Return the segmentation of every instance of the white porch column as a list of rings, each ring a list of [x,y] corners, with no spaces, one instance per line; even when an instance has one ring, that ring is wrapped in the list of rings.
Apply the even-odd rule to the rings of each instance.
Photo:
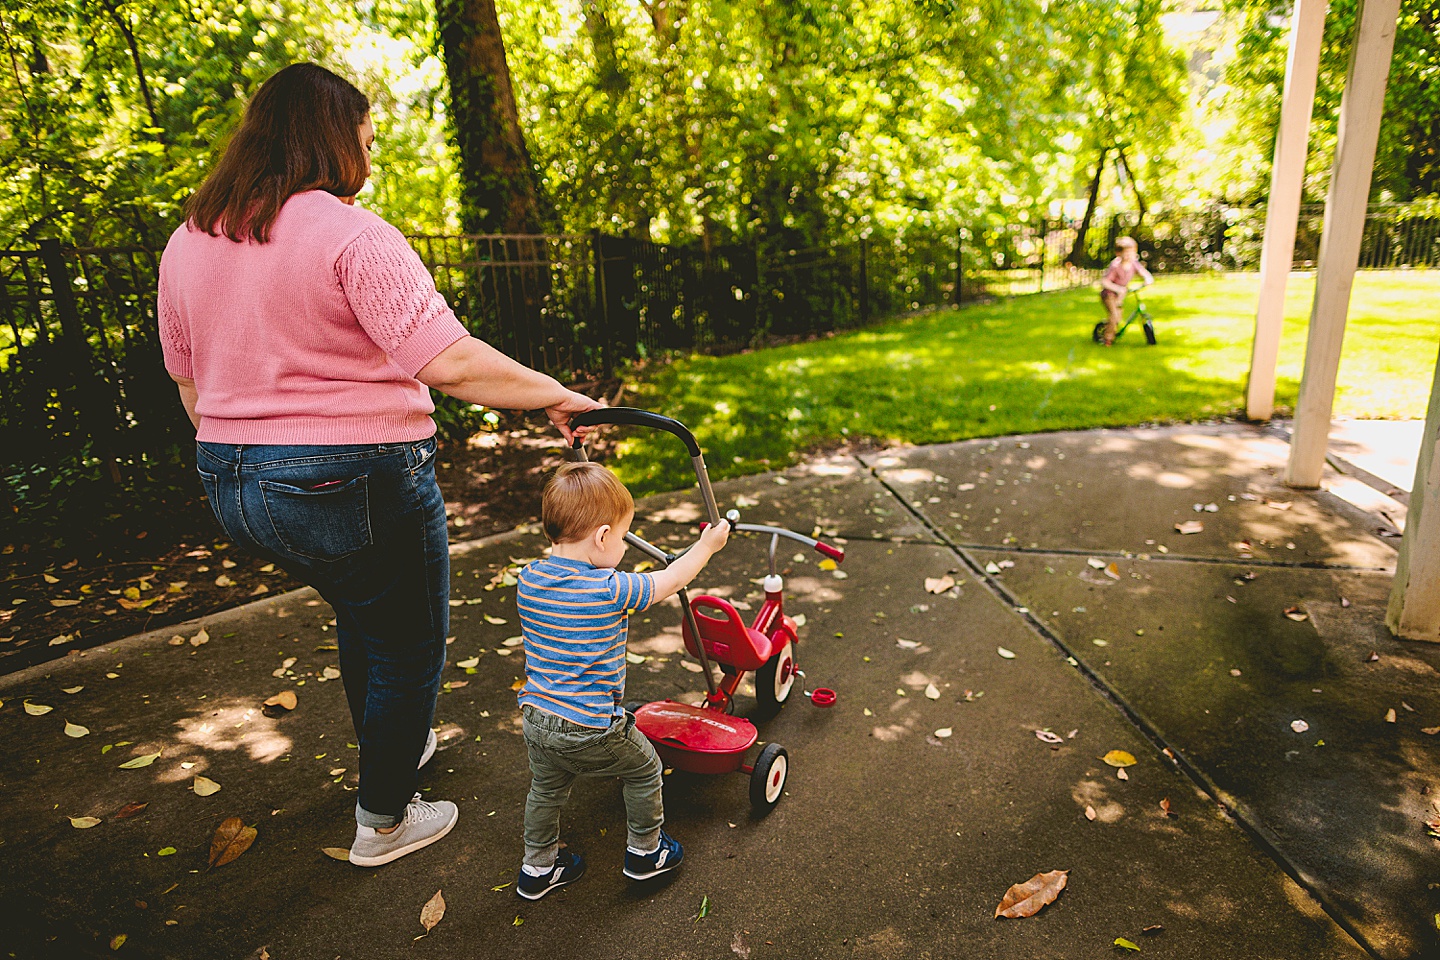
[[[1397,23],[1400,0],[1361,0],[1358,24],[1341,105],[1336,154],[1328,192],[1304,369],[1285,481],[1291,487],[1316,488],[1320,482],[1326,452],[1337,375],[1351,290],[1362,238],[1373,165]]]
[[[1280,120],[1272,168],[1272,181],[1268,199],[1260,272],[1260,285],[1246,403],[1247,417],[1253,420],[1268,420],[1273,413],[1277,366],[1287,279],[1291,271],[1323,32],[1328,0],[1296,0],[1290,23],[1290,41]]]
[[[1437,364],[1436,377],[1432,389],[1403,538],[1400,544],[1396,575],[1386,616],[1387,627],[1397,636],[1410,639],[1440,642],[1440,463],[1437,459],[1437,432],[1440,428],[1440,364]]]

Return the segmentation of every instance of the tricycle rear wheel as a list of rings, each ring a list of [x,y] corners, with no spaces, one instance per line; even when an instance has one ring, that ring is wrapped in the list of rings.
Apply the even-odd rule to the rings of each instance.
[[[753,810],[758,815],[765,815],[776,805],[782,796],[788,773],[788,753],[780,744],[769,743],[761,751],[751,773],[750,796]]]
[[[759,668],[755,677],[756,697],[762,712],[772,713],[778,710],[789,698],[796,678],[793,641],[787,640],[783,647]]]

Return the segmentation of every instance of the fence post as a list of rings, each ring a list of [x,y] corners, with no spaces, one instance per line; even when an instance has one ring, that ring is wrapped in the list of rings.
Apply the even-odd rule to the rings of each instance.
[[[590,232],[592,271],[592,278],[596,320],[601,332],[602,374],[607,377],[613,373],[615,347],[607,300],[603,257],[600,250],[601,232],[597,227]]]
[[[1048,222],[1047,218],[1042,218],[1040,225],[1039,236],[1040,252],[1038,292],[1043,293],[1045,289],[1046,256],[1048,241]]]
[[[964,227],[957,229],[956,240],[956,266],[954,296],[954,305],[958,309],[962,306],[963,276],[963,247]]]
[[[106,464],[108,477],[112,483],[119,484],[122,478],[112,450],[112,438],[106,435],[114,424],[113,407],[107,415],[105,394],[98,388],[91,353],[79,312],[63,251],[58,239],[39,240],[40,255],[48,277],[64,343],[62,350],[71,385],[75,386],[81,423],[95,444],[95,453]]]
[[[870,312],[869,295],[868,260],[868,239],[862,237],[859,241],[859,294],[860,322],[862,326],[868,325]]]

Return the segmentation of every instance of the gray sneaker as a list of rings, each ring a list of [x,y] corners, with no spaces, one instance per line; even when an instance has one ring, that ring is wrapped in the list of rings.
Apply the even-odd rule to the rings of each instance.
[[[386,864],[437,841],[449,833],[458,820],[458,807],[451,801],[426,802],[417,793],[407,807],[402,821],[394,832],[383,834],[372,828],[357,824],[355,840],[350,852],[350,862],[358,866],[371,867]]]
[[[418,764],[418,768],[423,768],[433,756],[436,750],[438,742],[436,732],[432,729],[427,731],[427,740]]]

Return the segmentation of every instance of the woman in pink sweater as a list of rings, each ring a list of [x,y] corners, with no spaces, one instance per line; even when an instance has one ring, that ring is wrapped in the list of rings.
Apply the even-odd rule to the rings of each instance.
[[[341,671],[360,747],[360,781],[351,862],[367,867],[386,863],[444,837],[459,816],[454,803],[420,801],[417,770],[434,751],[433,714],[445,659],[450,575],[444,503],[435,479],[431,387],[469,402],[507,409],[543,409],[568,441],[570,417],[599,405],[471,337],[436,290],[428,270],[395,227],[352,203],[370,173],[369,149],[374,137],[367,97],[344,79],[314,64],[295,64],[276,73],[256,93],[223,157],[186,206],[186,221],[172,236],[161,260],[158,311],[165,363],[197,432],[197,466],[208,500],[228,536],[314,586],[335,609]]]

